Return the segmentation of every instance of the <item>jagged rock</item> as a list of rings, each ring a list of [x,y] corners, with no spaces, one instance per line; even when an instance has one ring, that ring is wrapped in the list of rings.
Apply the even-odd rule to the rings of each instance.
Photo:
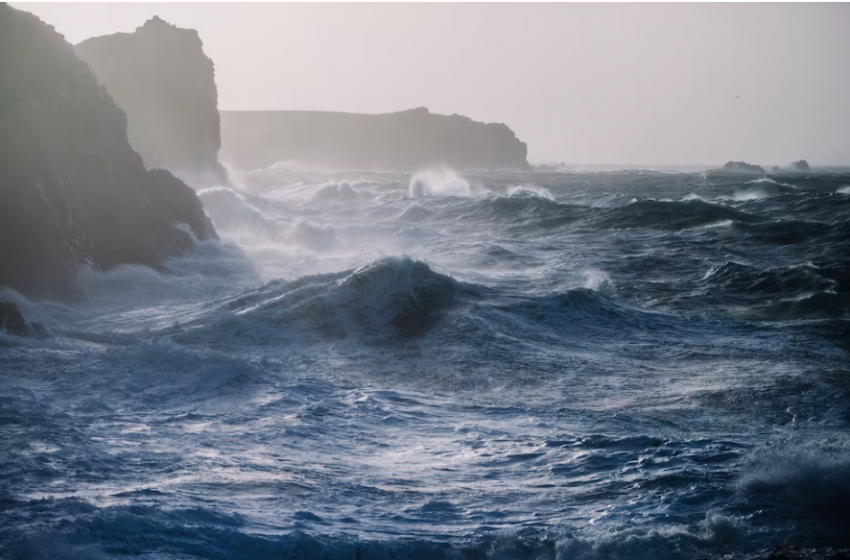
[[[88,66],[77,58],[71,45],[52,28],[31,14],[0,4],[0,195],[0,283],[30,295],[68,295],[73,292],[78,266],[84,262],[102,270],[125,262],[160,267],[164,257],[181,254],[192,246],[191,236],[174,225],[187,222],[195,236],[201,240],[217,236],[194,191],[165,171],[148,171],[127,140],[125,114],[98,83]]]
[[[222,161],[240,169],[257,169],[284,161],[297,161],[303,164],[334,169],[367,169],[412,170],[434,166],[447,166],[455,168],[528,168],[526,144],[518,139],[510,128],[503,124],[477,122],[460,115],[439,115],[430,113],[425,107],[401,112],[377,115],[312,111],[222,111]]]
[[[226,172],[219,162],[218,153],[221,145],[217,93],[213,62],[204,54],[201,40],[196,30],[178,28],[155,16],[132,33],[121,33],[88,39],[74,47],[78,57],[85,61],[119,106],[127,113],[129,142],[142,157],[147,167],[168,169],[179,176],[218,181],[226,180]]]
[[[27,324],[21,313],[15,304],[8,302],[0,302],[0,332],[4,331],[8,334],[22,336],[27,335]]]
[[[811,171],[811,167],[805,159],[804,159],[793,162],[791,165],[791,168],[796,171],[807,172]]]
[[[740,161],[729,161],[721,168],[726,171],[741,173],[765,173],[765,170],[761,166]]]

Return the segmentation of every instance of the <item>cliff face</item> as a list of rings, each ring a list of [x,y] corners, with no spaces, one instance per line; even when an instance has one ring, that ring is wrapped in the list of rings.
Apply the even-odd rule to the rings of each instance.
[[[310,111],[222,111],[222,160],[238,168],[251,169],[265,167],[281,161],[292,161],[334,169],[377,169],[410,170],[439,165],[461,168],[494,168],[498,167],[527,168],[527,148],[505,124],[481,123],[459,115],[436,115],[423,108],[396,113],[375,115]]]
[[[166,171],[148,171],[127,140],[125,115],[70,46],[54,29],[32,15],[0,3],[0,283],[30,295],[67,295],[73,291],[77,267],[84,262],[103,269],[127,262],[159,267],[164,256],[180,254],[191,247],[191,236],[173,224],[186,222],[199,240],[216,236],[194,191]]]
[[[218,160],[220,145],[220,128],[213,62],[204,54],[201,40],[195,30],[177,28],[155,16],[132,33],[120,33],[86,40],[75,47],[77,56],[88,65],[116,102],[127,113],[129,142],[141,156],[147,167],[167,169],[176,173],[222,180],[226,175]]]

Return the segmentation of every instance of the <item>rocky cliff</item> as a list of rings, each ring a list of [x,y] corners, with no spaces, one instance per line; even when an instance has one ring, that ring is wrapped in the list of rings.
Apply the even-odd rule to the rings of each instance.
[[[102,270],[123,263],[135,263],[159,267],[166,256],[181,254],[193,245],[190,234],[174,225],[185,222],[199,240],[216,236],[194,191],[165,170],[148,171],[127,140],[126,117],[84,62],[75,56],[73,47],[52,28],[31,14],[0,4],[0,283],[30,295],[67,295],[73,292],[78,265],[87,263]]]
[[[128,135],[131,146],[142,156],[147,167],[167,169],[181,176],[221,181],[226,175],[218,160],[220,145],[220,128],[213,62],[204,54],[201,40],[195,30],[178,28],[155,16],[132,33],[121,33],[88,39],[75,47],[78,57],[85,61],[128,117]]]
[[[457,168],[527,168],[527,146],[517,138],[511,129],[503,124],[477,122],[460,115],[436,115],[423,108],[377,115],[309,111],[221,111],[222,161],[241,169],[254,169],[268,166],[281,161],[297,161],[304,164],[335,169],[381,169],[410,170],[441,165]]]

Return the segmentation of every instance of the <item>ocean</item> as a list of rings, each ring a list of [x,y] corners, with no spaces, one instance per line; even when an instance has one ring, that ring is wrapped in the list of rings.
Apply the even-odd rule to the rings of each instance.
[[[195,186],[222,239],[204,242],[160,271],[134,266],[81,273],[79,296],[71,302],[31,301],[6,290],[0,298],[16,303],[28,320],[44,323],[44,337],[0,336],[0,559],[482,559],[649,560],[743,557],[776,547],[850,547],[850,173],[793,173],[756,177],[696,171],[526,171],[318,172],[281,164],[236,177],[232,186]]]

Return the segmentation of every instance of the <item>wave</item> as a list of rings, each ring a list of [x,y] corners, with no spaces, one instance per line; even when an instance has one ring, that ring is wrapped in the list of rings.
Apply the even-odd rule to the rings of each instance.
[[[810,265],[803,265],[786,268],[764,270],[734,262],[729,262],[709,272],[706,278],[712,284],[730,292],[753,295],[780,295],[788,297],[813,292],[825,292],[834,291],[839,284],[836,280],[824,275],[822,271]]]
[[[334,182],[322,184],[314,193],[311,197],[311,201],[350,201],[358,198],[361,194],[347,181],[336,183]]]
[[[507,191],[508,196],[513,197],[527,198],[530,197],[537,197],[554,200],[554,198],[548,189],[534,185],[518,185],[509,187]]]
[[[566,337],[572,340],[591,338],[618,339],[625,330],[656,331],[682,329],[683,327],[674,317],[624,304],[613,297],[614,287],[603,273],[588,271],[585,282],[596,289],[583,287],[538,297],[518,298],[509,298],[489,303],[492,308],[506,314],[501,317],[488,316],[492,327],[509,333],[512,329],[527,333],[532,338],[544,339],[547,331],[562,341]],[[521,329],[517,327],[517,318],[526,323]],[[679,334],[686,332],[686,327]]]
[[[192,339],[204,333],[261,343],[271,340],[339,341],[348,338],[359,341],[377,341],[399,336],[403,338],[421,335],[428,331],[454,303],[476,296],[476,288],[434,271],[425,263],[406,257],[387,257],[355,270],[304,277],[294,281],[274,281],[227,304],[224,314],[199,331],[193,330],[183,336]]]
[[[775,245],[794,245],[806,242],[812,239],[828,236],[837,230],[834,226],[822,222],[799,220],[777,220],[775,221],[764,221],[759,223],[751,222],[739,222],[735,224],[736,228],[758,242]]]
[[[229,514],[202,507],[167,510],[148,505],[113,506],[98,508],[80,499],[22,501],[6,497],[2,506],[24,518],[41,521],[29,534],[20,534],[4,552],[10,560],[69,560],[106,558],[115,553],[162,557],[206,557],[224,559],[249,558],[257,560],[284,558],[299,560],[356,558],[366,560],[401,558],[409,560],[448,560],[457,558],[567,560],[685,560],[707,554],[724,552],[726,546],[743,538],[741,522],[732,517],[713,514],[691,528],[682,527],[661,531],[635,526],[615,531],[580,531],[567,527],[529,527],[517,530],[494,530],[484,535],[440,539],[414,535],[401,540],[338,533],[329,536],[310,529],[322,525],[322,519],[309,511],[293,515],[287,532],[269,535],[247,530],[247,520],[239,514]]]
[[[779,182],[769,178],[759,178],[748,182],[746,187],[735,187],[731,195],[721,195],[716,198],[720,201],[747,202],[758,201],[773,197],[790,194],[801,194],[800,188],[791,184]]]
[[[836,444],[829,445],[810,443],[802,445],[791,445],[760,449],[751,457],[738,484],[739,492],[747,499],[746,507],[755,511],[756,521],[771,521],[774,526],[790,522],[788,529],[789,536],[835,546],[847,546],[850,542],[850,534],[843,530],[850,524],[850,450],[846,445]]]
[[[524,194],[519,196],[502,196],[491,194],[485,197],[470,199],[463,204],[443,211],[459,223],[481,222],[486,225],[497,224],[515,233],[518,228],[544,231],[567,225],[583,217],[587,212],[586,208],[557,202],[548,197]]]
[[[287,234],[286,238],[289,242],[297,244],[313,251],[321,252],[333,250],[338,247],[338,243],[335,229],[331,227],[324,227],[305,220],[299,220],[290,230]]]
[[[420,171],[412,175],[409,187],[409,193],[412,198],[433,197],[445,197],[449,196],[462,197],[468,197],[471,193],[470,182],[451,169],[444,168]]]
[[[773,302],[761,309],[755,308],[754,312],[759,313],[768,320],[783,321],[794,321],[812,319],[842,318],[847,315],[847,297],[833,292],[818,292],[804,294],[796,297],[788,298]]]
[[[603,227],[617,229],[646,228],[668,230],[683,230],[728,221],[740,223],[755,223],[762,220],[758,217],[741,211],[714,204],[698,198],[678,201],[662,201],[649,199],[639,200],[628,205],[609,210],[595,219],[595,223]]]
[[[237,236],[249,235],[266,239],[279,237],[284,233],[285,229],[278,217],[270,215],[258,206],[264,200],[260,197],[243,194],[227,187],[219,187],[203,190],[198,193],[206,211],[212,220],[217,230],[224,235]]]
[[[737,190],[727,199],[736,202],[747,202],[759,200],[762,200],[771,196],[767,191],[760,189],[743,189],[741,190]],[[718,200],[723,200],[727,198],[722,197]]]
[[[784,187],[795,190],[799,190],[799,187],[788,183],[783,183],[770,178],[762,177],[749,181],[749,184],[760,184],[775,185],[780,187]]]
[[[844,286],[848,280],[847,272],[838,267],[816,267],[810,264],[760,270],[755,267],[733,262],[711,269],[703,279],[707,286],[707,295],[721,296],[722,305],[740,301],[747,315],[760,320],[779,321],[835,318],[843,316],[848,302]]]
[[[625,305],[615,299],[616,288],[610,277],[598,268],[579,271],[576,277],[585,287],[539,296],[513,295],[493,288],[461,282],[432,270],[427,264],[407,257],[387,257],[355,270],[303,277],[293,281],[278,280],[226,302],[208,316],[187,322],[163,334],[174,334],[176,342],[193,343],[225,342],[229,345],[308,344],[346,343],[345,348],[419,339],[431,333],[456,345],[466,340],[475,350],[467,350],[466,358],[477,352],[490,353],[492,344],[501,352],[510,351],[502,337],[529,342],[562,340],[568,330],[577,338],[617,338],[624,329],[657,330],[683,328],[670,316]],[[502,258],[506,250],[496,246],[495,250]]]

